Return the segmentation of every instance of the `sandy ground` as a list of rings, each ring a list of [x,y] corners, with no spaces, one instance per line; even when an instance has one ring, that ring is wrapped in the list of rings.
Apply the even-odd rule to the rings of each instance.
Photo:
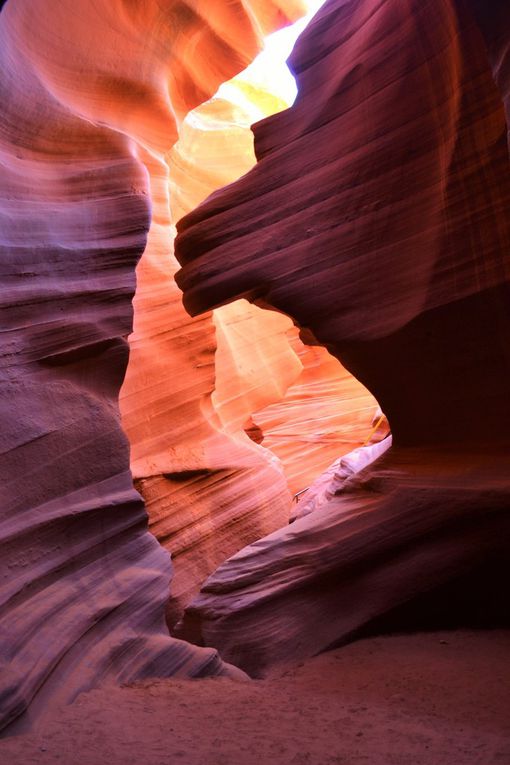
[[[0,741],[0,765],[131,765],[268,765],[359,765],[505,765],[510,764],[510,631],[452,632],[371,638],[282,669],[265,680],[242,682],[220,679],[186,681],[160,680],[123,688],[103,689],[84,695],[48,723],[43,731]]]

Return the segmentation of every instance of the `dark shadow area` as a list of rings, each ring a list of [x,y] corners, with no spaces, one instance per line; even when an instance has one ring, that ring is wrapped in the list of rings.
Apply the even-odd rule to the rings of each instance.
[[[510,580],[510,561],[508,555],[501,553],[454,580],[423,594],[375,619],[351,636],[357,639],[372,637],[385,634],[423,632],[443,630],[454,630],[463,628],[482,629],[510,628],[510,601],[508,588]]]

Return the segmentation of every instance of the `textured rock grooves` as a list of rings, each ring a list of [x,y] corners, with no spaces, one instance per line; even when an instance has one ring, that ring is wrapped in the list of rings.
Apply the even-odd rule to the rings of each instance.
[[[176,254],[183,267],[177,278],[193,315],[242,296],[285,312],[308,329],[374,393],[389,419],[395,441],[383,457],[344,482],[337,495],[288,527],[242,550],[212,576],[186,614],[180,634],[220,648],[223,656],[258,674],[272,662],[318,652],[430,592],[432,604],[441,600],[437,591],[478,571],[487,598],[497,594],[503,580],[483,568],[484,560],[509,556],[508,488],[510,415],[508,392],[510,308],[509,298],[510,180],[504,105],[510,97],[508,43],[510,31],[505,3],[497,3],[500,19],[487,4],[456,1],[328,0],[301,37],[290,59],[300,87],[295,106],[254,126],[258,165],[239,181],[217,193],[179,223]]]
[[[366,437],[376,404],[372,396],[322,348],[305,348],[289,318],[272,311],[265,311],[242,300],[193,319],[187,315],[173,277],[179,265],[169,252],[173,234],[172,222],[197,206],[209,193],[248,172],[255,162],[250,123],[286,106],[247,71],[225,87],[230,101],[221,94],[193,110],[180,126],[179,138],[165,162],[144,161],[150,169],[153,216],[147,247],[137,268],[137,288],[134,303],[134,331],[129,340],[132,354],[119,399],[123,425],[131,445],[131,465],[138,489],[146,501],[151,531],[172,554],[174,569],[166,618],[171,629],[209,574],[232,554],[288,522],[291,499],[282,468],[293,492],[303,488],[336,457],[359,445]],[[245,434],[250,422],[259,427],[259,436],[281,459],[281,465],[269,451],[256,446]]]
[[[124,339],[131,332],[135,266],[144,248],[150,219],[148,167],[151,172],[175,141],[177,119],[213,93],[219,84],[245,66],[260,46],[260,35],[300,13],[297,2],[264,0],[245,2],[146,3],[38,0],[18,0],[5,4],[0,17],[1,164],[2,168],[0,295],[1,321],[1,513],[0,724],[3,728],[21,717],[21,725],[39,717],[54,703],[64,702],[106,679],[125,682],[148,676],[237,673],[220,661],[215,650],[197,648],[170,638],[163,623],[170,573],[170,558],[147,530],[145,509],[129,472],[128,444],[120,427],[117,400],[129,353]],[[158,212],[157,167],[150,180]]]

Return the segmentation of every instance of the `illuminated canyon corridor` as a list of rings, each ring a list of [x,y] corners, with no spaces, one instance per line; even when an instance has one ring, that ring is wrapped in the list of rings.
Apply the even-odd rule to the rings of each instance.
[[[510,101],[510,5],[503,0],[6,0],[0,6],[0,764],[181,765],[510,765]]]

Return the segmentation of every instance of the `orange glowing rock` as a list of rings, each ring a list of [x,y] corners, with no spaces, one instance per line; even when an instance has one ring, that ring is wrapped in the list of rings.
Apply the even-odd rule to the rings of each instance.
[[[372,437],[373,419],[378,403],[365,387],[341,366],[339,362],[320,346],[304,346],[296,336],[294,346],[304,369],[299,377],[288,389],[282,400],[254,413],[252,418],[264,435],[263,445],[270,449],[281,459],[291,492],[296,493],[308,487],[334,460],[360,446]],[[387,432],[382,426],[376,430],[378,439]]]
[[[244,301],[192,320],[185,311],[173,277],[178,265],[172,254],[173,216],[193,208],[206,194],[246,171],[255,161],[248,113],[223,99],[215,99],[192,112],[183,122],[179,144],[162,161],[145,152],[139,154],[149,172],[151,184],[152,222],[145,251],[137,267],[137,288],[134,300],[134,330],[129,339],[131,354],[119,400],[123,425],[131,446],[131,469],[137,486],[147,503],[151,530],[172,553],[175,569],[167,618],[171,625],[208,575],[230,554],[288,521],[291,497],[278,459],[248,438],[243,426],[256,408],[278,401],[303,368],[285,336],[292,323],[287,318],[255,308]],[[262,110],[254,98],[259,90],[251,88],[251,108],[260,117],[266,108],[283,108],[284,104],[262,91]]]
[[[280,458],[292,491],[296,491],[312,480],[338,456],[361,444],[370,432],[370,422],[377,403],[372,397],[325,349],[304,347],[290,321],[281,314],[261,309],[243,300],[213,311],[216,329],[215,386],[212,401],[222,428],[233,434],[251,421],[259,427],[259,439]],[[287,106],[283,99],[270,93],[267,81],[259,82],[260,72],[255,72],[250,82],[249,71],[222,88],[224,94],[193,110],[184,121],[180,131],[180,139],[169,155],[170,173],[170,206],[176,218],[193,209],[214,190],[237,179],[251,168],[255,161],[250,123]]]

